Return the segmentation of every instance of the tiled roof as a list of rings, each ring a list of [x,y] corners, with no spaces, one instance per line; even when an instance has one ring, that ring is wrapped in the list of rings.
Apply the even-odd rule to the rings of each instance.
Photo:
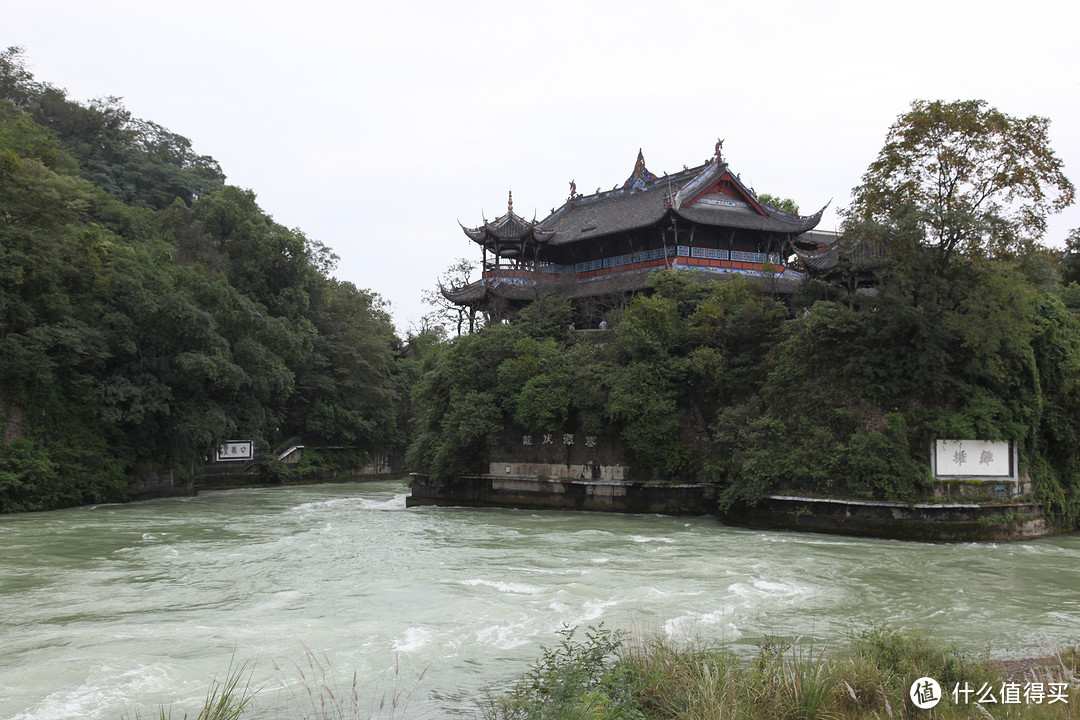
[[[622,188],[570,201],[539,223],[542,229],[553,234],[552,244],[559,245],[576,242],[583,239],[602,236],[647,227],[659,222],[667,212],[668,188],[660,182],[654,182],[651,186],[639,191]]]
[[[754,195],[728,169],[728,165],[717,158],[704,165],[683,171],[673,176],[655,177],[646,184],[638,183],[638,189],[625,186],[592,195],[575,197],[538,223],[538,227],[551,234],[550,244],[561,245],[652,226],[663,221],[669,213],[697,224],[781,233],[802,233],[818,225],[825,208],[808,217],[801,217],[754,202],[754,206],[723,195],[728,201],[711,202],[709,197],[698,199],[712,184],[725,177],[753,199]]]

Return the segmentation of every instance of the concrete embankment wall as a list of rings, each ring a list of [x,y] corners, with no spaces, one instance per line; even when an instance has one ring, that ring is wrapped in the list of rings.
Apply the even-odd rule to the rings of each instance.
[[[764,499],[753,507],[734,508],[723,517],[726,521],[745,526],[772,529],[782,529],[898,539],[929,541],[988,541],[1011,540],[1044,536],[1057,532],[1046,520],[1039,505],[1025,502],[1009,503],[904,503],[773,496]]]
[[[371,466],[361,468],[340,468],[332,470],[310,472],[291,477],[284,483],[267,480],[256,471],[251,473],[214,476],[205,476],[197,478],[194,485],[194,490],[221,490],[263,487],[279,487],[340,482],[369,482],[402,478],[402,472],[373,472]]]
[[[363,482],[401,478],[405,473],[394,469],[383,457],[378,457],[365,467],[339,468],[295,474],[284,483],[263,476],[256,465],[237,466],[233,472],[222,472],[222,467],[233,469],[223,464],[211,465],[193,477],[177,479],[171,471],[163,471],[156,473],[145,473],[133,478],[129,490],[129,499],[133,501],[182,496],[194,496],[201,490],[218,490],[312,484],[336,482]]]
[[[906,503],[772,496],[751,507],[735,508],[720,516],[723,521],[741,526],[924,541],[998,541],[1037,537],[1057,532],[1045,519],[1038,505],[1031,503]],[[463,476],[448,480],[413,474],[408,507],[428,505],[582,510],[683,515],[717,514],[720,486],[703,484],[663,484],[625,481],[561,478],[507,477],[496,475]]]
[[[607,480],[556,478],[504,477],[488,475],[459,477],[448,480],[413,474],[410,495],[407,499],[408,506],[429,505],[591,510],[614,512],[698,515],[715,512],[718,494],[718,486],[701,484],[667,485]]]

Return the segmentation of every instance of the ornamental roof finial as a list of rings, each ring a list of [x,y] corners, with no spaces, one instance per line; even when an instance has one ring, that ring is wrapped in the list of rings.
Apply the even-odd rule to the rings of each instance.
[[[642,149],[639,148],[639,152],[635,164],[633,172],[623,185],[623,188],[628,188],[634,191],[644,189],[647,183],[653,179],[653,177],[646,167]]]
[[[723,161],[722,152],[724,140],[718,138],[715,148],[714,156],[719,159]]]
[[[513,210],[512,190],[508,191],[508,212],[512,212]]]

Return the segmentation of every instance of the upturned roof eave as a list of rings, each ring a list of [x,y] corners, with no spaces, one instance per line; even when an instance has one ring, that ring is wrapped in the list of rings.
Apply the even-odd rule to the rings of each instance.
[[[477,243],[483,243],[487,235],[486,225],[475,228],[469,228],[465,226],[459,220],[457,221],[465,235]]]
[[[496,244],[504,244],[524,241],[528,244],[545,244],[553,238],[554,233],[538,229],[536,221],[521,223],[519,228],[508,233],[502,230],[505,224],[497,221],[496,223],[486,222],[482,226],[475,228],[468,228],[458,221],[459,225],[468,238],[481,245],[492,247]]]
[[[747,215],[740,216],[734,213],[710,216],[713,211],[709,209],[690,207],[673,211],[680,218],[688,222],[706,226],[734,228],[771,233],[797,235],[812,229],[819,223],[820,217],[812,216],[796,223],[786,219],[780,219],[769,216]]]

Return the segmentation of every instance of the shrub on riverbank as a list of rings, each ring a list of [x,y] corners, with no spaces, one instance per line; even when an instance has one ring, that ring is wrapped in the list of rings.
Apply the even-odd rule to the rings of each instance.
[[[510,691],[490,699],[483,711],[490,720],[638,719],[642,720],[740,718],[752,719],[873,718],[932,717],[947,718],[1026,717],[1037,718],[1080,718],[1080,694],[1073,690],[1066,701],[1050,702],[1049,692],[1040,704],[1007,703],[1002,702],[1003,683],[1041,682],[1045,690],[1064,680],[1060,677],[1009,679],[997,665],[923,636],[874,627],[853,634],[845,651],[772,639],[762,644],[755,658],[743,659],[721,646],[691,644],[682,646],[657,637],[627,642],[623,636],[600,628],[587,631],[583,640],[575,640],[575,630],[562,631],[563,641],[553,650],[548,650]],[[933,711],[916,709],[907,694],[913,682],[925,676],[938,680],[944,696]],[[1076,653],[1059,655],[1061,671],[1076,675]],[[954,687],[974,689],[967,702],[955,702],[951,694]],[[999,702],[977,702],[981,689],[986,688]]]
[[[547,649],[514,686],[479,703],[480,715],[488,720],[771,720],[934,718],[953,720],[1018,717],[1039,720],[1080,719],[1080,693],[1075,679],[1080,672],[1080,649],[1072,646],[1050,658],[1004,663],[995,662],[925,636],[878,626],[854,631],[840,647],[771,637],[764,640],[753,657],[742,657],[720,644],[679,643],[657,636],[633,638],[603,627],[565,628],[557,645]],[[350,687],[341,688],[328,656],[306,649],[307,667],[294,666],[301,682],[284,717],[312,719],[408,718],[409,701],[422,682],[426,669],[411,687],[403,685],[396,665],[394,684],[366,702],[358,692],[355,672]],[[197,719],[233,719],[248,713],[269,718],[259,710],[255,690],[250,688],[251,666],[231,664],[224,680],[213,680]],[[913,683],[926,676],[935,679],[941,686],[940,702],[933,709],[919,710],[908,696]],[[295,688],[294,681],[286,682],[275,662],[276,678],[283,688]],[[171,708],[162,708],[154,717],[171,718]],[[961,688],[956,702],[954,688]]]

